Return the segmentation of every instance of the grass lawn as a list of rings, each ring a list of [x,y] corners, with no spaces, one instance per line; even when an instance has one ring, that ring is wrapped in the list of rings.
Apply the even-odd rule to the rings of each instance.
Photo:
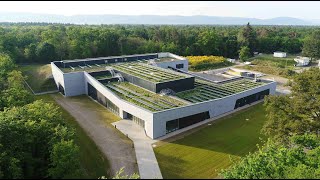
[[[81,176],[81,178],[90,179],[95,179],[102,176],[106,176],[109,177],[108,173],[109,167],[109,163],[107,159],[98,148],[95,143],[91,139],[70,114],[56,103],[54,99],[49,95],[42,95],[38,96],[34,96],[38,99],[42,99],[46,102],[52,103],[58,106],[62,115],[64,119],[71,127],[75,128],[76,132],[76,143],[79,145],[80,149],[80,154],[81,164],[84,169],[86,173]]]
[[[27,82],[34,92],[41,92],[55,90],[57,89],[56,85],[52,77],[51,79],[50,76],[52,75],[51,66],[50,64],[31,64],[29,65],[19,65],[18,68],[23,74],[23,75],[27,76]]]
[[[288,56],[284,58],[274,57],[273,58],[273,54],[262,54],[264,55],[260,55],[250,58],[249,61],[251,61],[251,62],[255,60],[256,62],[261,61],[267,61],[275,63],[278,65],[279,64],[283,66],[289,66],[293,67],[296,63],[293,59],[297,57],[294,55],[286,55]]]
[[[261,55],[250,58],[248,61],[251,61],[252,65],[241,66],[240,68],[249,70],[258,71],[264,73],[283,77],[288,78],[292,78],[295,73],[294,71],[293,71],[295,67],[294,64],[296,64],[294,60],[293,59],[297,56],[293,55],[289,55],[285,58],[281,58],[273,57],[273,54],[263,54],[265,55]]]
[[[256,144],[260,143],[259,137],[264,138],[260,133],[260,130],[266,120],[264,106],[260,103],[256,105],[213,122],[211,126],[205,125],[205,127],[187,136],[172,142],[164,143],[160,142],[158,147],[154,148],[154,151],[158,161],[163,177],[168,178],[218,178],[218,173],[222,168],[226,168],[232,164],[231,159],[235,160],[257,149]]]

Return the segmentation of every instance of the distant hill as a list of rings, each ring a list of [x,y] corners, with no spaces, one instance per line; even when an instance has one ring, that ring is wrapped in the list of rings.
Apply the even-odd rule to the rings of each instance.
[[[313,20],[306,20],[289,17],[280,17],[268,19],[247,18],[235,17],[228,17],[206,16],[177,16],[169,15],[171,16],[148,15],[130,16],[132,15],[79,15],[69,16],[46,14],[24,13],[0,13],[0,22],[34,22],[57,23],[86,24],[189,24],[193,25],[198,24],[205,24],[228,25],[241,25],[245,24],[249,22],[254,25],[320,25],[320,20],[315,19]]]

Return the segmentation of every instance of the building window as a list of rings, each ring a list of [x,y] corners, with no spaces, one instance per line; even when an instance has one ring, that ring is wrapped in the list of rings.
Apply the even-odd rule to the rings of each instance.
[[[130,119],[131,120],[143,128],[145,128],[145,121],[137,117],[132,115],[133,114],[127,113],[127,119]]]
[[[58,84],[59,90],[63,95],[65,95],[65,93],[64,89],[60,83]]]
[[[88,95],[95,100],[97,100],[97,91],[92,85],[88,83]]]
[[[177,119],[176,119],[169,121],[166,122],[166,133],[169,133],[186,127],[192,125],[210,118],[209,112],[207,111],[205,112],[200,113],[185,117]]]
[[[176,64],[176,68],[179,69],[184,68],[184,64]]]
[[[109,100],[110,99],[105,98],[106,102],[106,105],[105,105],[107,108],[108,109],[112,112],[118,115],[119,115],[119,107],[117,106]]]
[[[250,104],[259,100],[263,99],[266,96],[264,95],[269,95],[270,91],[268,88],[267,90],[261,91],[257,93],[241,98],[236,101],[234,109],[236,109],[245,105]]]
[[[178,119],[174,119],[176,120],[167,121],[166,124],[166,133],[169,133],[179,129],[179,124],[177,123],[179,123]]]

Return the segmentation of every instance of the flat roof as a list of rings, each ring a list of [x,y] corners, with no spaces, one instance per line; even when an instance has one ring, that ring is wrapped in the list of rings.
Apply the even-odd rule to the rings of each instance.
[[[143,63],[131,62],[129,63],[119,63],[112,65],[113,69],[139,77],[142,79],[153,82],[157,83],[170,81],[187,78],[188,77],[192,77],[192,76],[185,74],[173,71],[174,70],[165,69],[145,64]]]
[[[155,61],[158,62],[164,62],[171,61],[175,61],[179,60],[179,59],[171,57],[163,57],[159,58]]]
[[[61,61],[65,63],[70,62],[86,61],[102,60],[107,59],[105,60],[110,59],[118,58],[131,57],[149,55],[155,55],[159,53],[148,53],[146,54],[137,54],[129,55],[113,56],[103,57],[91,58],[79,59],[67,60],[63,60]],[[60,61],[54,61],[57,62],[62,62]]]
[[[247,79],[243,79],[235,80],[221,84],[217,84],[198,79],[196,77],[195,82],[195,88],[191,90],[183,91],[176,94],[176,96],[180,98],[193,103],[197,103],[215,99],[222,98],[227,96],[245,91],[265,84],[267,83],[261,82],[256,82],[252,80]]]
[[[163,95],[158,94],[145,89],[131,83],[127,82],[113,82],[111,83],[103,83],[105,86],[116,94],[121,98],[136,105],[144,108],[149,110],[153,112],[174,108],[186,105],[188,103],[186,103],[181,100],[173,98],[169,96]]]

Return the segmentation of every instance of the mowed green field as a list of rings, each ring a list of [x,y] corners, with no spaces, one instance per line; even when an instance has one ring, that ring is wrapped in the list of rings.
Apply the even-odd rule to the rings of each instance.
[[[19,65],[18,68],[23,74],[24,76],[28,76],[26,80],[29,85],[35,93],[40,92],[50,91],[55,90],[57,89],[56,85],[53,79],[54,78],[51,78],[52,73],[50,64],[32,64],[28,65]]]
[[[66,110],[56,103],[52,96],[53,95],[38,95],[40,96],[34,96],[38,99],[42,99],[45,102],[55,104],[59,109],[65,122],[72,127],[75,128],[76,142],[80,149],[80,159],[82,167],[86,172],[78,178],[85,179],[96,179],[102,176],[110,177],[108,173],[110,166],[107,157],[105,157],[94,142],[81,127],[74,118],[74,117],[69,114]],[[95,106],[96,109],[103,109],[97,103],[91,102],[90,107]],[[83,97],[83,101],[87,101],[88,97]],[[108,121],[115,121],[118,119],[111,119]],[[81,97],[77,97],[77,98],[81,100]],[[104,111],[109,112],[105,108]],[[60,94],[55,94],[56,97]],[[110,116],[113,117],[115,116]]]
[[[166,143],[160,142],[158,147],[154,148],[155,153],[162,173],[163,177],[168,179],[177,178],[219,178],[218,173],[222,168],[226,168],[232,164],[232,160],[237,160],[241,157],[257,149],[256,145],[261,143],[260,137],[264,139],[266,138],[259,133],[266,119],[263,105],[260,103],[251,107],[233,114],[211,123],[212,125],[206,125],[198,131],[183,138],[172,142]]]

